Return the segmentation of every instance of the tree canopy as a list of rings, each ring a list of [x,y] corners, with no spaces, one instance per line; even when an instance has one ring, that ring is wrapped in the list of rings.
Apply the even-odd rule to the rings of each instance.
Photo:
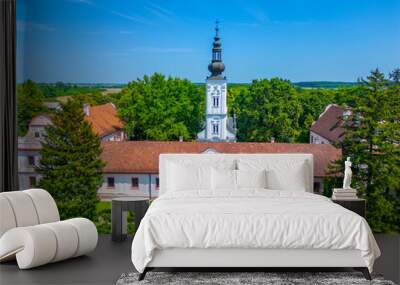
[[[125,130],[129,137],[134,140],[177,140],[180,136],[187,140],[195,139],[197,134],[201,129],[204,118],[204,94],[201,93],[199,87],[187,80],[169,77],[167,78],[160,74],[156,73],[149,77],[145,76],[141,79],[130,82],[127,87],[123,89],[121,96],[118,102],[118,111],[119,115],[126,123]]]
[[[299,121],[302,111],[301,105],[296,98],[296,90],[292,84],[288,81],[275,78],[270,80],[266,79],[258,80],[254,80],[247,90],[242,90],[242,92],[235,96],[233,105],[237,112],[238,141],[269,141],[273,138],[279,142],[294,142],[300,132],[299,127]]]
[[[18,135],[23,136],[27,131],[30,122],[33,117],[43,112],[47,112],[47,108],[43,105],[44,96],[42,92],[37,84],[31,80],[28,80],[23,83],[17,86],[17,107]]]
[[[374,232],[400,232],[400,150],[399,146],[400,140],[400,83],[391,84],[380,71],[377,69],[372,71],[366,80],[362,80],[356,91],[355,104],[350,115],[346,118],[345,139],[342,145],[343,157],[338,163],[340,171],[344,159],[349,155],[353,161],[353,187],[359,190],[359,195],[367,200],[367,218]]]

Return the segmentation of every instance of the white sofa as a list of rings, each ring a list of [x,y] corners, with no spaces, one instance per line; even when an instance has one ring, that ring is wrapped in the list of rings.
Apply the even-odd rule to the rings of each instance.
[[[42,189],[28,189],[30,190],[7,192],[0,193],[0,262],[16,259],[20,269],[27,269],[62,260],[86,254],[94,250],[97,244],[98,239],[98,235],[96,227],[90,220],[83,218],[76,218],[63,221],[60,221],[59,213],[55,201],[48,192]]]

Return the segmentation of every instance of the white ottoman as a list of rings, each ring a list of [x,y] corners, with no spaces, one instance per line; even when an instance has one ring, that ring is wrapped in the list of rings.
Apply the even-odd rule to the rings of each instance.
[[[59,214],[55,203],[51,196],[45,191],[41,189],[30,189],[32,190],[0,193],[0,261],[4,261],[16,258],[18,265],[20,269],[26,269],[86,254],[95,249],[98,241],[98,235],[96,227],[90,220],[83,218],[76,218],[63,221],[59,221]]]

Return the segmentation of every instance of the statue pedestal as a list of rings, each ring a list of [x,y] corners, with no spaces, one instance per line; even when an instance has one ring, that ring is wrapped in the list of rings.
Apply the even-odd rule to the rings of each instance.
[[[348,189],[338,188],[334,188],[332,196],[332,199],[338,200],[342,200],[349,199],[347,200],[357,199],[357,190],[352,188]]]

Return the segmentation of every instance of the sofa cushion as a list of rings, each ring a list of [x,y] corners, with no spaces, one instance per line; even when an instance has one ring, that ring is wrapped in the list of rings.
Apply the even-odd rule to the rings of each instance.
[[[39,224],[55,222],[60,220],[58,209],[56,203],[51,195],[46,191],[42,189],[29,189],[22,192],[29,195],[33,202],[39,219]]]
[[[7,231],[11,229],[16,227],[16,221],[13,210],[9,201],[5,197],[0,194],[0,238]]]
[[[83,218],[75,218],[73,219],[51,223],[25,227],[19,227],[8,230],[0,239],[0,261],[9,260],[16,257],[18,265],[20,269],[27,269],[43,265],[51,262],[55,262],[82,255],[94,250],[97,244],[98,238],[96,227],[90,220]]]
[[[15,218],[16,226],[19,227],[30,226],[39,224],[39,220],[35,206],[32,200],[29,195],[28,195],[22,191],[14,191],[12,192],[4,192],[0,195],[7,199],[13,211]]]

